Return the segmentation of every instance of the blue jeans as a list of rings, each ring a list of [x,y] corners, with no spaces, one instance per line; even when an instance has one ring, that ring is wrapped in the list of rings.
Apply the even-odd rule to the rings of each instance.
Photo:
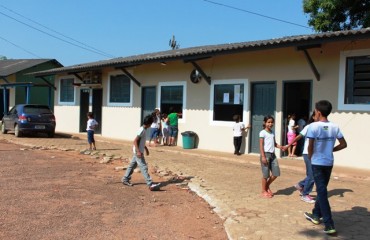
[[[303,187],[303,191],[302,195],[305,196],[305,195],[309,195],[313,188],[314,184],[314,179],[312,169],[311,162],[308,157],[308,154],[303,154],[303,158],[305,163],[306,169],[306,178],[302,180],[298,183],[299,185],[299,186]]]
[[[313,174],[314,178],[314,181],[316,185],[317,196],[314,208],[312,211],[313,216],[320,218],[321,216],[326,227],[330,226],[334,227],[334,223],[332,218],[331,209],[328,199],[327,188],[330,178],[333,166],[328,166],[312,165]]]
[[[149,186],[152,184],[152,180],[148,172],[148,168],[144,157],[143,155],[142,158],[138,158],[136,154],[135,153],[129,165],[123,178],[122,177],[122,182],[125,181],[129,181],[134,170],[138,165],[140,169],[142,174],[144,177],[147,185]]]

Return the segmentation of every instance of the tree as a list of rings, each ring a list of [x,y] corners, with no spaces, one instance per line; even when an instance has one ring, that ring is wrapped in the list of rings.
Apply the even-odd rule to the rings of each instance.
[[[370,27],[370,0],[303,0],[303,7],[304,13],[309,15],[308,24],[314,28],[318,32],[334,31],[345,30],[358,29],[363,28]]]

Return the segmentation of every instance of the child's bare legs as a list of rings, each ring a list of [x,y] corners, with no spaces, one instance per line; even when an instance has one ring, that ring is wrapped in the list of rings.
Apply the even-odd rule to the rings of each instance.
[[[92,143],[93,147],[93,150],[96,150],[95,142]]]
[[[273,195],[273,194],[270,188],[271,183],[278,177],[274,176],[270,176],[270,177],[266,179],[267,178],[262,178],[262,196],[267,198],[271,198]]]
[[[292,157],[296,157],[295,153],[296,149],[296,145],[293,145],[292,147],[292,151],[291,155]]]
[[[268,180],[269,182],[268,178],[262,178],[262,194],[261,192],[262,197],[269,198],[273,197],[268,193]]]
[[[273,195],[273,194],[270,188],[271,183],[275,180],[276,180],[277,176],[270,176],[270,178],[268,178],[266,185],[266,190],[272,197]]]
[[[288,149],[288,156],[291,157],[291,154],[292,146],[289,146]]]

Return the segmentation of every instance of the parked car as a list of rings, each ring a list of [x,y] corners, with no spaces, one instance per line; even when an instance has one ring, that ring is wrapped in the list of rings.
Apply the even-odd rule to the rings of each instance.
[[[31,104],[20,104],[14,106],[10,111],[3,116],[1,127],[1,131],[4,135],[9,131],[14,131],[17,138],[27,133],[46,133],[50,137],[54,137],[56,124],[55,116],[51,110],[47,105]]]

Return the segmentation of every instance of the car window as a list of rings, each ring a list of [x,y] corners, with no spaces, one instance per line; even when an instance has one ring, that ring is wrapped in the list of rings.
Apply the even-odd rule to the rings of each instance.
[[[16,114],[17,112],[16,107],[13,107],[9,112],[9,114]]]
[[[25,106],[23,112],[26,114],[52,114],[52,113],[49,107],[45,106]]]

